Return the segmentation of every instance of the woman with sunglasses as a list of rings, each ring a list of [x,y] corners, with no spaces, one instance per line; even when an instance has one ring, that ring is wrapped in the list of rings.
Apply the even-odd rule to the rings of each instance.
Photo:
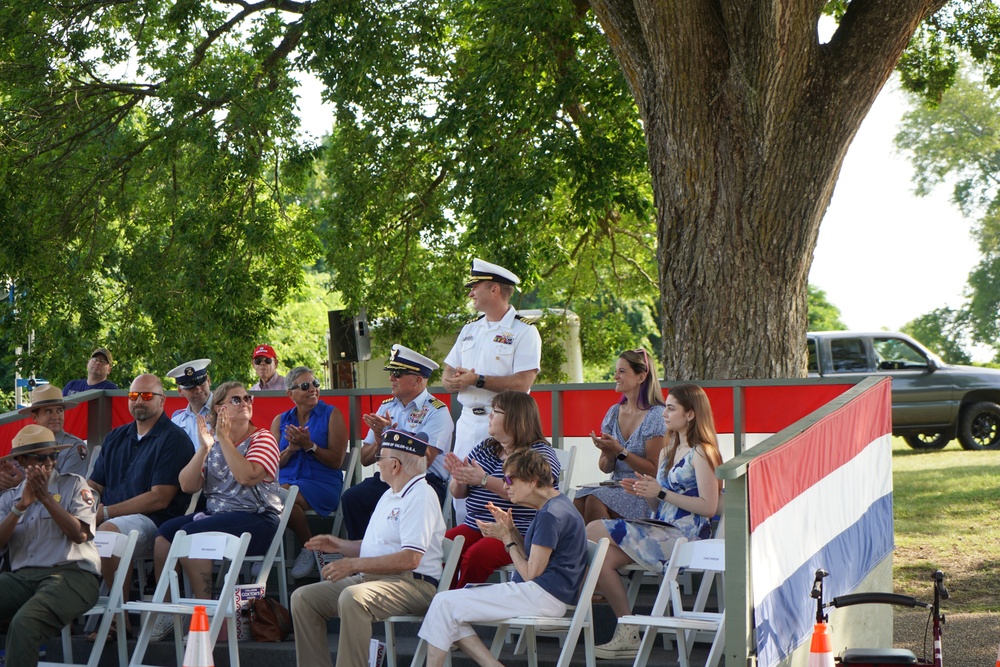
[[[343,485],[343,473],[341,469],[347,448],[348,435],[346,426],[340,410],[320,400],[319,385],[311,368],[300,366],[292,369],[286,376],[286,392],[295,405],[289,410],[275,417],[271,425],[271,433],[278,442],[280,453],[280,482],[284,489],[297,484],[299,493],[287,524],[303,545],[313,537],[304,512],[312,509],[321,516],[328,516],[337,510]],[[313,552],[302,547],[289,574],[296,579],[308,576],[316,566],[316,560]]]
[[[216,531],[238,536],[246,532],[252,536],[246,555],[259,556],[266,552],[274,538],[283,504],[278,483],[278,447],[270,431],[253,425],[253,397],[240,382],[231,381],[222,384],[215,390],[209,403],[209,419],[199,416],[199,446],[192,459],[179,475],[180,488],[189,495],[201,490],[205,511],[168,520],[159,528],[154,545],[154,571],[158,580],[168,555],[173,536],[182,529],[188,534]],[[200,559],[184,559],[181,564],[189,578],[195,598],[208,599],[212,593],[212,561]],[[170,615],[160,615],[153,628],[152,639],[158,641],[167,636],[173,627]]]
[[[96,504],[90,488],[82,476],[55,472],[58,451],[71,445],[57,445],[52,431],[38,425],[22,428],[13,439],[11,453],[0,460],[6,463],[12,458],[24,472],[24,479],[16,486],[0,493],[0,549],[6,549],[10,571],[0,574],[0,623],[9,624],[6,634],[6,665],[37,665],[41,643],[58,635],[61,628],[94,605],[98,598],[101,561],[93,541],[96,524]]]
[[[502,542],[482,532],[479,522],[493,522],[490,505],[505,512],[511,509],[514,525],[523,535],[536,513],[535,509],[515,504],[509,496],[503,477],[503,462],[516,453],[531,450],[538,451],[549,463],[554,480],[559,478],[561,467],[553,449],[544,437],[538,407],[531,395],[507,389],[493,397],[488,427],[489,437],[476,446],[464,461],[451,452],[446,455],[445,466],[451,475],[450,489],[454,498],[467,498],[465,522],[445,533],[449,539],[463,534],[465,541],[454,588],[462,588],[468,583],[484,583],[496,569],[512,562]]]
[[[609,536],[611,543],[598,580],[598,587],[618,618],[631,613],[626,590],[617,569],[634,562],[653,572],[661,572],[678,538],[683,537],[689,540],[704,539],[710,537],[710,520],[717,513],[722,483],[715,476],[715,469],[721,462],[711,406],[703,389],[694,384],[682,384],[670,389],[663,414],[669,442],[661,453],[656,477],[639,473],[635,478],[622,479],[626,491],[645,501],[651,512],[651,519],[628,521],[621,519],[600,520],[587,524],[587,537],[594,542]],[[639,626],[618,623],[611,641],[595,648],[595,656],[604,659],[635,658],[640,642]]]
[[[595,520],[619,518],[630,519],[642,518],[648,514],[648,507],[642,499],[628,493],[619,485],[622,480],[636,474],[655,475],[660,454],[666,442],[666,433],[663,418],[664,402],[660,385],[650,356],[645,349],[623,351],[619,356],[614,372],[615,388],[622,398],[609,409],[602,422],[600,434],[590,433],[593,442],[600,452],[598,466],[602,472],[612,473],[611,483],[594,488],[580,488],[573,501],[587,523]]]
[[[481,588],[469,588],[438,593],[433,599],[418,633],[428,644],[427,667],[442,667],[452,646],[456,644],[479,664],[498,664],[469,623],[494,621],[523,614],[528,610],[533,614],[556,617],[564,616],[568,605],[576,603],[586,570],[587,540],[583,521],[571,503],[554,485],[555,476],[546,456],[530,449],[511,454],[503,466],[505,491],[513,503],[530,509],[536,513],[524,534],[515,524],[515,512],[490,505],[491,521],[478,524],[483,533],[503,545],[517,570],[512,581]]]

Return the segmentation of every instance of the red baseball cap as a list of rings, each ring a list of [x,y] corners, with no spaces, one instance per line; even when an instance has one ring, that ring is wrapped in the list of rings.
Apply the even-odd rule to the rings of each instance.
[[[273,348],[269,345],[259,345],[254,351],[251,358],[252,359],[259,357],[262,357],[276,359],[277,356]]]

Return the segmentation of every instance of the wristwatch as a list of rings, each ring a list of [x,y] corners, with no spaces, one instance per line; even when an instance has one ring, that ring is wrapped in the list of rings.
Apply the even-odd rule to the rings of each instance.
[[[480,374],[475,384],[476,387],[481,389],[485,387],[485,383],[486,379],[484,375]]]
[[[318,445],[315,443],[313,443],[311,448],[307,450],[308,452],[313,453],[318,449]]]
[[[667,493],[665,489],[661,488],[657,495],[658,499],[662,501],[666,499],[666,493]]]
[[[625,446],[623,446],[621,451],[616,455],[617,460],[622,461],[626,460],[629,452]]]
[[[488,481],[490,477],[489,473],[484,473],[484,476],[479,485],[481,487],[486,487]]]

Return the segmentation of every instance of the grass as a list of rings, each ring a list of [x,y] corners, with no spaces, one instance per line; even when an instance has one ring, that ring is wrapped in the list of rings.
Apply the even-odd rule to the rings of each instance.
[[[936,569],[943,570],[950,597],[947,608],[952,612],[1000,612],[1000,601],[996,594],[1000,587],[1000,500],[997,472],[1000,468],[1000,451],[968,451],[961,449],[956,440],[940,451],[919,452],[908,447],[901,438],[893,438],[893,465],[895,534],[894,581],[896,592],[929,600],[931,593],[929,575]]]

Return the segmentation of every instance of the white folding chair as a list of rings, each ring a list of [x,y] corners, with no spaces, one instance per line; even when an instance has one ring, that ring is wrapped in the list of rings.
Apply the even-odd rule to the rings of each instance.
[[[279,600],[284,607],[289,608],[289,603],[284,537],[285,530],[298,493],[297,485],[291,485],[288,490],[281,489],[284,496],[283,500],[284,504],[275,535],[267,552],[262,556],[248,556],[244,557],[244,563],[261,562],[261,567],[255,584],[266,586],[273,565],[278,567],[278,576]]]
[[[152,562],[150,557],[137,557],[135,560],[135,566],[137,574],[137,586],[140,599],[147,599],[146,590],[147,575],[152,572]],[[202,489],[198,489],[195,493],[191,494],[189,504],[184,513],[186,515],[194,514],[197,509],[202,493]]]
[[[442,575],[439,581],[437,593],[449,590],[451,582],[458,565],[465,540],[464,536],[458,535],[455,540],[445,539],[442,546],[444,559]],[[395,623],[421,623],[424,615],[408,614],[388,617],[384,620],[387,667],[397,667],[395,644]],[[414,657],[415,662],[420,655],[421,661],[426,654],[426,641],[420,639]]]
[[[64,626],[62,630],[63,663],[39,662],[40,667],[68,666],[73,667],[96,667],[100,662],[112,622],[117,621],[117,640],[119,659],[119,664],[124,665],[128,661],[123,606],[123,586],[131,570],[130,566],[138,537],[138,531],[133,530],[127,535],[109,531],[97,531],[94,542],[102,559],[113,557],[121,559],[113,581],[108,588],[108,594],[100,596],[92,609],[86,612],[84,616],[101,616],[97,631],[97,635],[87,663],[74,663],[70,629],[70,625]]]
[[[558,482],[558,487],[561,492],[571,499],[573,497],[571,484],[573,468],[576,456],[576,446],[574,445],[566,449],[553,448],[560,464],[561,470]]]
[[[144,615],[141,629],[129,667],[141,667],[150,639],[156,613],[172,614],[174,618],[174,639],[177,665],[183,664],[183,649],[181,616],[193,616],[195,606],[205,606],[210,620],[209,637],[210,649],[214,647],[224,622],[228,628],[229,664],[233,667],[239,667],[239,657],[236,636],[235,609],[235,589],[238,577],[250,540],[250,533],[244,533],[239,537],[219,532],[210,532],[188,535],[182,530],[175,535],[160,578],[155,589],[152,601],[130,602],[125,604],[125,613],[140,613]],[[229,567],[218,599],[208,600],[181,597],[177,565],[180,558],[205,559],[224,562]],[[172,602],[166,602],[166,595],[169,590]]]
[[[675,636],[681,667],[689,667],[691,646],[696,641],[709,638],[712,643],[705,667],[718,667],[723,649],[724,619],[722,598],[720,594],[718,612],[708,612],[704,611],[713,583],[717,579],[721,593],[725,567],[724,540],[720,539],[688,541],[682,538],[676,542],[659,591],[650,615],[628,615],[619,619],[619,623],[638,625],[644,627],[644,635],[633,667],[645,667],[658,633],[671,633]],[[685,572],[703,572],[701,585],[693,605],[690,610],[684,608],[677,574]]]
[[[566,635],[556,667],[570,667],[579,637],[582,631],[585,641],[586,667],[595,667],[593,619],[591,602],[603,562],[608,549],[609,541],[606,537],[596,544],[592,542],[588,542],[587,571],[577,604],[569,610],[567,616],[559,617],[551,617],[524,615],[481,625],[497,625],[497,631],[492,642],[491,651],[498,658],[510,629],[520,629],[527,643],[527,655],[529,667],[537,667],[538,661],[536,638],[536,629],[543,628],[546,634],[550,634],[557,629],[565,629]]]

